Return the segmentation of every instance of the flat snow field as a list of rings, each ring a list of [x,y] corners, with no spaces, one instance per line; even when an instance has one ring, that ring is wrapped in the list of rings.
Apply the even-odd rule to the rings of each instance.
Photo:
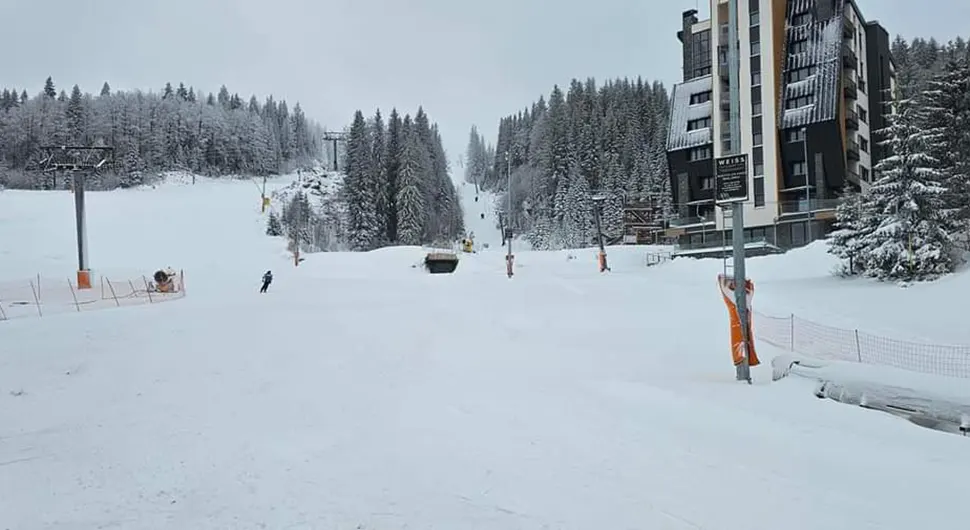
[[[90,194],[90,258],[93,269],[150,272],[165,266],[186,269],[189,296],[170,303],[0,321],[0,529],[468,529],[831,530],[953,528],[966,524],[966,483],[970,473],[970,440],[914,426],[897,418],[812,397],[812,383],[792,377],[771,384],[769,361],[777,352],[762,344],[753,386],[736,383],[729,359],[727,314],[714,281],[721,262],[679,261],[647,269],[642,248],[610,249],[612,273],[598,274],[594,250],[516,253],[516,276],[508,280],[501,245],[465,256],[453,275],[429,275],[417,266],[425,251],[408,246],[363,253],[314,254],[294,268],[280,239],[265,236],[257,189],[249,182],[200,181],[196,184]],[[0,192],[0,280],[73,274],[75,254],[70,193]],[[836,302],[817,293],[838,291],[823,250],[816,249],[752,261],[756,306],[823,316]],[[835,309],[847,325],[878,327],[887,304],[933,290],[934,304],[908,317],[912,335],[932,335],[944,319],[958,326],[954,289],[866,286],[845,290]],[[277,277],[267,294],[257,294],[261,274],[271,268]]]

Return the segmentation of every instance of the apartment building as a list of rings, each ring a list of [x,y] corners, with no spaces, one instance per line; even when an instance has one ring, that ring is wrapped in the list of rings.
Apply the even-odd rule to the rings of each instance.
[[[845,188],[864,189],[872,180],[872,168],[882,155],[872,132],[884,126],[895,78],[887,31],[875,21],[866,22],[854,0],[737,0],[738,15],[740,118],[740,152],[748,155],[748,198],[745,204],[745,239],[770,250],[800,247],[830,232],[838,199]],[[667,153],[671,184],[679,217],[672,222],[667,236],[676,237],[684,252],[721,247],[725,240],[725,216],[714,200],[714,159],[730,153],[729,77],[727,56],[728,0],[710,0],[711,18],[699,21],[696,10],[685,11],[678,36],[683,48],[683,81],[673,87]]]

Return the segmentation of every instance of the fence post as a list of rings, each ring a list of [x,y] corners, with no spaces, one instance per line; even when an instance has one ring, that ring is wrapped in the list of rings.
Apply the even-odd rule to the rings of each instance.
[[[857,358],[859,363],[862,363],[861,350],[859,335],[859,332],[857,328],[856,330],[854,330],[856,346],[857,348]]]
[[[153,303],[153,301],[150,288],[146,278],[143,275],[143,280],[145,284],[146,290],[150,303]]]
[[[3,308],[2,300],[0,300],[0,320],[7,320],[7,318],[5,312]]]
[[[794,313],[790,313],[790,351],[795,352],[795,317]]]
[[[30,281],[30,283],[39,315],[39,316],[43,317],[42,310],[40,300],[38,294],[38,288],[36,288],[33,281]]]
[[[186,292],[184,276],[184,269],[181,269],[179,274],[180,288],[181,292],[182,290],[182,296],[185,296],[187,294]]]
[[[80,307],[77,299],[75,290],[72,283],[71,282],[70,278],[68,278],[68,282],[76,307],[77,311],[80,312]]]
[[[117,298],[115,291],[112,284],[111,285],[110,279],[104,278],[104,279],[107,283],[111,292],[113,298],[116,303],[116,306],[120,307],[120,303]]]

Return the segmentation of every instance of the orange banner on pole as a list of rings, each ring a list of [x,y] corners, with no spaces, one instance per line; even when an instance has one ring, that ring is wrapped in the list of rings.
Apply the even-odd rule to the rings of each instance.
[[[731,343],[732,359],[735,366],[741,365],[744,360],[745,345],[741,325],[740,315],[735,300],[735,280],[720,273],[718,277],[718,284],[722,293],[722,297],[729,311],[731,335]],[[760,364],[755,349],[751,305],[755,286],[751,280],[746,280],[745,284],[748,320],[747,324],[748,332],[748,342],[747,346],[748,356],[748,365],[752,367]]]

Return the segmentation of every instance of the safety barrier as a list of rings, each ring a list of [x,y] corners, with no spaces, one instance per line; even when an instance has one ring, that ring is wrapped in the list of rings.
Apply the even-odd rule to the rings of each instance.
[[[754,338],[783,349],[823,360],[846,361],[885,366],[911,371],[957,378],[970,378],[970,346],[927,344],[900,340],[874,335],[854,329],[836,328],[800,318],[792,314],[786,317],[771,316],[754,311]]]
[[[183,298],[186,294],[183,271],[171,276],[171,282],[166,285],[157,285],[153,278],[146,276],[127,278],[111,278],[101,275],[89,289],[79,289],[74,280],[68,277],[62,280],[38,275],[33,278],[17,281],[0,282],[0,320],[35,317],[72,312],[83,312],[116,307],[152,304]]]

